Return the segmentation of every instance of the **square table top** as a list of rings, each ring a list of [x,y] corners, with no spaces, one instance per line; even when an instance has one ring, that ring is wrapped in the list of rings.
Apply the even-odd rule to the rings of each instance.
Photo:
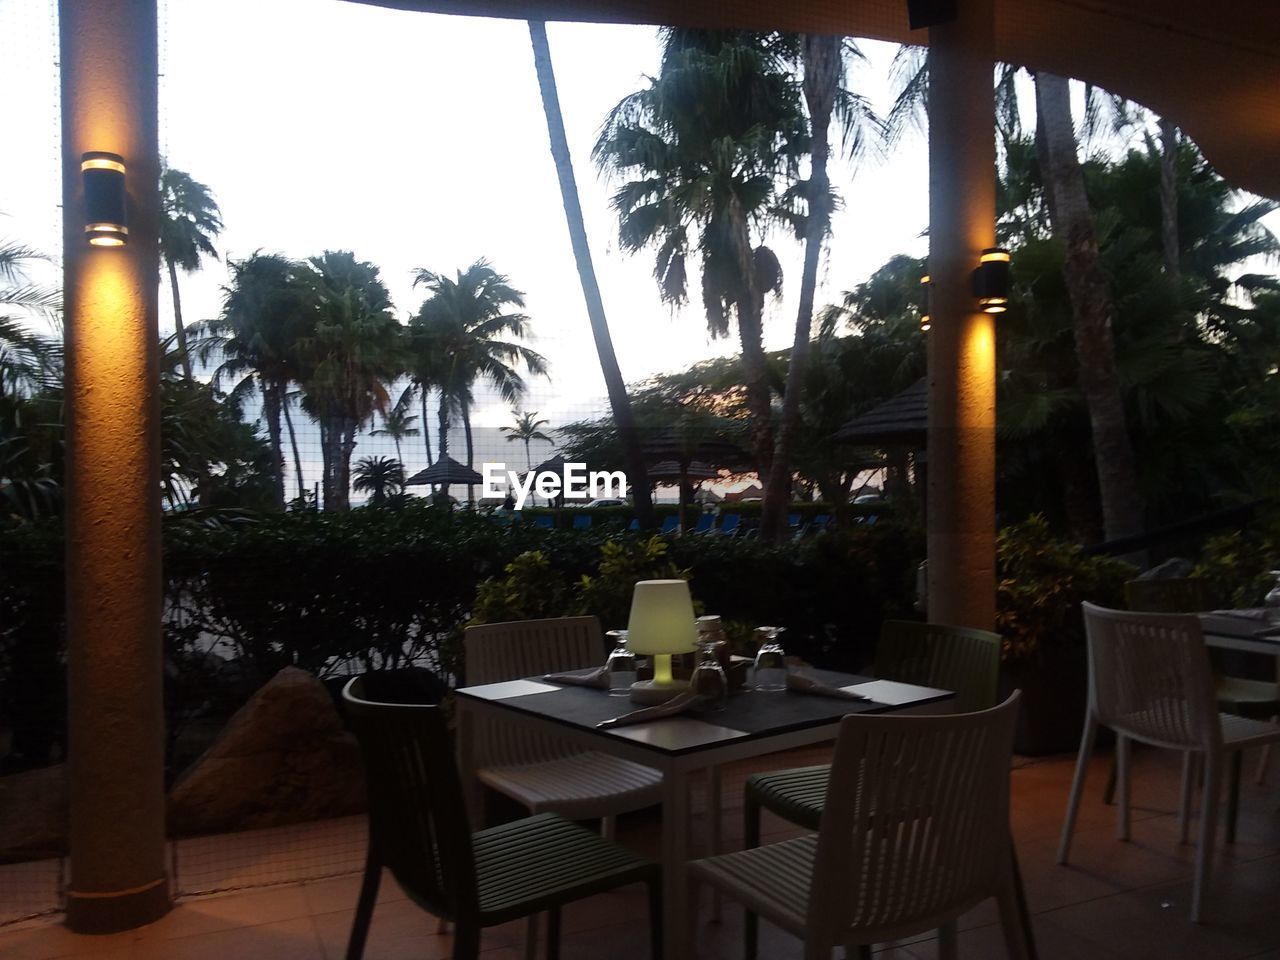
[[[882,713],[944,701],[953,697],[953,692],[825,670],[807,668],[801,672],[835,688],[854,686],[872,699],[855,700],[786,691],[733,693],[720,712],[690,712],[644,723],[597,729],[595,724],[640,709],[627,698],[608,696],[604,691],[587,687],[555,684],[536,678],[457,689],[457,695],[471,700],[493,702],[516,713],[530,714],[604,737],[620,737],[668,755],[686,754],[730,740],[762,738],[830,724],[847,714]]]
[[[1280,627],[1268,621],[1266,608],[1251,608],[1236,610],[1216,610],[1199,614],[1204,632],[1208,634],[1253,640],[1270,641],[1280,646]]]

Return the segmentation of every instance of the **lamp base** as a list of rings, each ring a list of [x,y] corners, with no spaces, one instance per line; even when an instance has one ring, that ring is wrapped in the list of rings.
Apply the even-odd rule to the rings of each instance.
[[[688,688],[688,682],[683,680],[673,680],[658,685],[654,680],[647,681],[638,681],[631,686],[630,698],[632,702],[646,706],[660,705],[685,692]]]

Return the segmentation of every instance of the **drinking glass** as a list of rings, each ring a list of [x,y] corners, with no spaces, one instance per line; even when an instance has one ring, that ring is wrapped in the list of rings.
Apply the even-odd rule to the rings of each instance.
[[[765,693],[786,690],[787,666],[783,649],[779,642],[778,638],[785,628],[770,626],[756,627],[755,634],[758,645],[754,666],[753,689]]]
[[[615,644],[608,657],[607,670],[609,685],[609,695],[619,697],[630,695],[632,685],[637,681],[637,657],[627,646],[628,631],[624,629],[607,631],[607,636],[613,639]]]
[[[693,692],[703,698],[699,708],[712,712],[723,710],[728,696],[728,681],[724,670],[719,661],[717,646],[713,641],[702,645],[700,651],[699,661],[690,678],[690,687]]]
[[[1267,619],[1270,625],[1280,627],[1280,570],[1273,570],[1269,573],[1276,581],[1272,588],[1266,595],[1264,599],[1264,605],[1267,611]]]

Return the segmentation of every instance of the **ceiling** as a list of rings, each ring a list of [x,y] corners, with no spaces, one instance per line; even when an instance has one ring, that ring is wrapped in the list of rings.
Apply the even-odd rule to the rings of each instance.
[[[1033,69],[1042,69],[1094,83],[1175,120],[1199,145],[1208,159],[1232,184],[1280,201],[1280,3],[1272,0],[1024,0],[996,0],[996,58]],[[523,19],[535,16],[548,20],[784,30],[833,33],[899,42],[927,44],[927,31],[907,28],[906,0],[524,0],[354,0],[399,9]]]

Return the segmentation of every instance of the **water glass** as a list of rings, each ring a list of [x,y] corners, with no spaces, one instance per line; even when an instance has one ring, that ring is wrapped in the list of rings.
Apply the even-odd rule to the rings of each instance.
[[[607,670],[610,696],[622,697],[630,695],[632,685],[637,681],[637,657],[627,646],[628,631],[624,629],[607,631],[607,635],[614,640],[614,646],[609,655],[607,662]]]
[[[699,708],[712,712],[723,710],[728,696],[728,680],[725,672],[719,661],[716,643],[707,643],[702,646],[699,661],[690,678],[690,690],[703,698]]]
[[[1269,573],[1276,580],[1275,584],[1265,597],[1264,602],[1268,622],[1272,626],[1280,627],[1280,570],[1273,570]]]
[[[788,670],[783,649],[779,642],[778,638],[785,628],[768,626],[756,628],[755,632],[758,648],[754,665],[753,686],[754,690],[764,692],[773,692],[785,690]]]

